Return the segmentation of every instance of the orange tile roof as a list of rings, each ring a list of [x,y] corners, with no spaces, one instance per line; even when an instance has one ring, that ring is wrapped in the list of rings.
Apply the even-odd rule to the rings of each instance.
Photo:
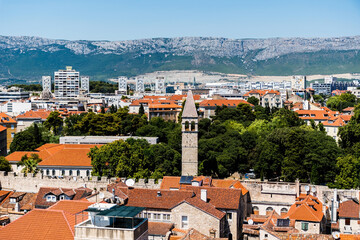
[[[187,95],[183,94],[185,95],[172,95],[168,97],[169,100],[182,101],[186,99]],[[201,96],[199,95],[193,95],[194,100],[196,101],[200,100]]]
[[[258,95],[263,96],[267,94],[273,94],[280,95],[280,92],[275,90],[261,90],[253,89],[255,90],[251,90],[243,95],[246,96],[250,96],[250,94],[260,94]]]
[[[360,235],[350,234],[340,234],[340,240],[360,240]]]
[[[159,100],[145,99],[141,99],[139,100],[135,100],[129,105],[132,106],[140,106],[142,104],[146,106],[146,105],[153,104],[176,104],[176,101],[170,100]]]
[[[176,104],[149,104],[149,109],[156,108],[171,108],[180,109],[183,107]]]
[[[348,107],[342,110],[343,111],[354,111],[355,107]]]
[[[0,132],[8,130],[7,129],[7,128],[1,125],[0,126]]]
[[[198,105],[201,107],[205,107],[212,106],[210,107],[220,106],[237,107],[240,103],[247,104],[253,106],[253,105],[244,100],[240,99],[238,100],[204,100]]]
[[[18,115],[16,118],[17,120],[20,119],[39,119],[46,120],[48,116],[49,116],[52,111],[41,109],[40,109],[36,111],[32,110],[28,111],[23,114]]]
[[[7,156],[6,159],[11,162],[17,162],[21,160],[21,157],[27,154],[29,156],[33,153],[38,154],[42,160],[39,164],[39,166],[82,166],[91,167],[91,160],[88,156],[90,149],[96,146],[100,147],[102,145],[88,144],[46,144],[31,152],[26,152],[20,151],[14,152]]]
[[[174,226],[174,224],[173,223],[155,222],[148,222],[148,229],[149,235],[165,236]]]
[[[342,218],[353,218],[358,219],[360,218],[359,213],[360,208],[359,207],[359,203],[356,202],[352,200],[350,200],[340,203],[339,210],[339,217]]]
[[[323,206],[321,202],[316,197],[309,195],[305,196],[307,197],[300,196],[297,200],[290,208],[288,212],[284,217],[284,218],[288,218],[301,221],[321,222],[323,218],[324,214],[323,215],[322,208]]]
[[[16,123],[16,120],[15,120],[5,113],[1,112],[0,113],[0,122],[3,123]]]
[[[338,114],[338,112],[334,112],[330,110],[329,111],[325,110],[297,110],[294,112],[298,113],[299,118],[303,119],[304,120],[311,120],[309,119],[318,120],[328,120],[329,118],[334,116]]]
[[[340,115],[336,117],[333,117],[327,121],[323,122],[323,125],[326,126],[336,126],[338,127],[346,125],[350,120],[352,116],[350,115]]]
[[[214,205],[208,202],[206,202],[202,200],[198,197],[192,197],[184,200],[183,202],[189,203],[191,205],[207,213],[219,219],[221,219],[227,214],[217,209],[216,209]]]
[[[76,221],[74,213],[88,208],[92,203],[80,201],[68,201],[64,200],[65,203],[60,202],[55,205],[53,209],[35,209],[24,215],[13,222],[0,229],[0,239],[14,240],[17,239],[29,240],[46,239],[66,239],[74,239],[74,228]],[[69,206],[70,202],[72,206]]]

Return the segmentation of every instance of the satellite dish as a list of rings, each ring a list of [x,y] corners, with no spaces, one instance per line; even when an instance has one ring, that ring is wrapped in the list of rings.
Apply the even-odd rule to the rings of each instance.
[[[340,232],[333,232],[332,235],[334,239],[339,239],[340,237]]]
[[[126,185],[129,186],[129,187],[134,185],[135,183],[136,182],[132,179],[127,179],[125,182]]]
[[[253,223],[254,223],[252,219],[249,219],[248,222],[249,225],[253,225]]]
[[[104,193],[101,192],[99,195],[99,198],[102,199],[104,198]]]
[[[311,189],[311,190],[314,194],[316,191],[316,187],[314,185]]]
[[[309,192],[310,188],[307,184],[304,188],[306,192]]]

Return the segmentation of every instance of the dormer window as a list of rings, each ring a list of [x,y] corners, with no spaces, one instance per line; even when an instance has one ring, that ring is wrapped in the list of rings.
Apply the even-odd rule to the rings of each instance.
[[[49,202],[56,202],[56,196],[52,195],[48,195],[46,198],[46,201]]]
[[[10,203],[16,203],[16,201],[17,203],[16,198],[10,198]]]

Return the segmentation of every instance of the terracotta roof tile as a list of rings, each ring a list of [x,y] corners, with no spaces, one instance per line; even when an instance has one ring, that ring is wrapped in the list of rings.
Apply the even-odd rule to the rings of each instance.
[[[358,219],[360,218],[359,211],[359,203],[356,202],[352,200],[350,200],[340,203],[339,210],[339,217],[342,218],[354,218]]]
[[[52,111],[40,109],[36,111],[32,110],[28,111],[23,114],[18,115],[16,118],[17,120],[22,119],[39,119],[46,120],[48,116],[49,116]]]
[[[240,99],[238,100],[204,100],[198,105],[201,107],[209,107],[221,106],[236,107],[241,103],[246,104],[253,106],[253,105],[244,100]]]
[[[12,118],[8,115],[6,113],[0,112],[0,122],[3,123],[16,123],[17,121]]]
[[[289,218],[291,219],[303,221],[320,222],[322,221],[324,215],[322,211],[322,204],[317,198],[310,195],[306,195],[305,199],[298,199],[302,201],[296,201],[290,208],[288,212],[284,217],[285,218]]]
[[[271,94],[280,95],[280,92],[275,90],[261,90],[253,89],[255,90],[251,90],[243,95],[245,96],[246,96],[246,97],[251,95],[252,94],[259,94],[261,97],[267,94]]]
[[[149,235],[166,236],[167,232],[171,231],[171,230],[174,226],[174,224],[173,223],[155,222],[148,222],[148,229]]]

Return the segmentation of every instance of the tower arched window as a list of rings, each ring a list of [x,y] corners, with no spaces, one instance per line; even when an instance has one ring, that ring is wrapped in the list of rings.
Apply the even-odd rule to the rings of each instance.
[[[195,131],[195,121],[192,121],[191,124],[191,131]]]
[[[185,123],[185,131],[188,131],[189,129],[189,122],[187,120]]]

